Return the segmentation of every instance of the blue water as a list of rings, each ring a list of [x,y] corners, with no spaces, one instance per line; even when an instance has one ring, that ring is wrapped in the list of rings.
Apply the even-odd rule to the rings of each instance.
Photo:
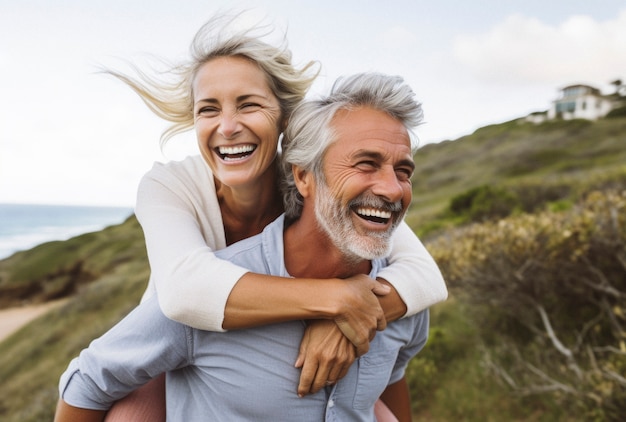
[[[5,258],[18,251],[26,250],[45,242],[56,240],[65,240],[81,234],[100,230],[107,226],[121,223],[133,213],[132,208],[112,207],[38,205],[0,204],[0,259]]]

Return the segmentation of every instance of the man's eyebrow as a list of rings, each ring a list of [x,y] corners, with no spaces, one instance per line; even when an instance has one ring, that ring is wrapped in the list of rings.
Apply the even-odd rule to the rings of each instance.
[[[404,159],[399,162],[400,167],[401,166],[405,166],[409,167],[414,171],[416,167],[416,166],[413,160],[409,159]]]
[[[353,158],[358,159],[364,158],[368,158],[373,160],[380,161],[384,159],[383,155],[381,153],[364,149],[360,149],[362,150],[359,150],[353,154]]]

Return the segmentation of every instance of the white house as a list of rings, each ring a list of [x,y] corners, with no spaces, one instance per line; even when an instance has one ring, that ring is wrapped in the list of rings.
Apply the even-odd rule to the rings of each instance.
[[[605,116],[611,111],[614,106],[614,101],[610,96],[602,95],[599,89],[586,85],[578,84],[567,86],[562,89],[559,97],[552,104],[547,113],[547,120],[561,118],[566,120],[575,119],[579,119],[596,120]]]

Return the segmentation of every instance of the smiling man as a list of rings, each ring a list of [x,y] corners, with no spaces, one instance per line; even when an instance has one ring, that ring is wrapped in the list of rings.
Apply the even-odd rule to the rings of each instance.
[[[152,377],[167,371],[167,420],[178,421],[222,420],[375,421],[374,407],[379,396],[400,421],[410,420],[410,403],[404,373],[407,363],[425,344],[428,332],[428,310],[391,323],[371,341],[369,351],[348,368],[341,379],[329,379],[325,389],[300,398],[294,390],[300,374],[294,365],[305,326],[305,321],[293,321],[221,333],[198,330],[165,318],[154,298],[144,302],[119,324],[95,342],[70,364],[60,383],[61,400],[56,420],[99,420],[112,403]],[[374,74],[361,74],[340,81],[326,99],[303,103],[293,114],[284,137],[282,163],[284,172],[285,214],[269,225],[261,234],[234,244],[216,253],[220,257],[260,272],[274,275],[311,278],[344,277],[361,274],[373,277],[385,266],[391,235],[403,218],[411,200],[411,178],[414,168],[410,130],[421,121],[421,109],[409,87],[400,78]]]

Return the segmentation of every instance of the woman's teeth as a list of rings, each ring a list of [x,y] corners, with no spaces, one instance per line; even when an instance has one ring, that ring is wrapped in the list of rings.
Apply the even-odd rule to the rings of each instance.
[[[252,152],[257,148],[253,145],[242,145],[240,146],[222,146],[218,147],[218,153],[220,154],[221,158],[227,161],[230,160],[235,160],[242,159],[248,156]]]

